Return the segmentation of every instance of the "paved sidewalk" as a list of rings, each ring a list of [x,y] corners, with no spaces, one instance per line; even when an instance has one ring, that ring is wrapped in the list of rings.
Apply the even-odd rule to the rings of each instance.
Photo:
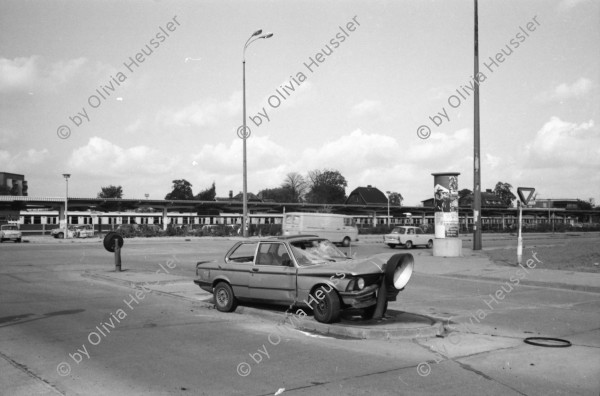
[[[600,274],[559,270],[551,270],[540,268],[544,262],[537,262],[532,256],[523,255],[522,266],[503,266],[495,264],[482,252],[474,252],[470,249],[463,247],[463,257],[454,258],[440,257],[433,257],[430,250],[415,250],[411,252],[415,258],[415,272],[431,275],[436,275],[459,278],[507,282],[518,277],[521,284],[533,286],[540,286],[600,293]]]

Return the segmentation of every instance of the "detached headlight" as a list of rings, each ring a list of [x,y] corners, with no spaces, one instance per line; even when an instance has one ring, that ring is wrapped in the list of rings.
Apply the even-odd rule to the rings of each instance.
[[[358,278],[357,283],[356,283],[359,290],[362,290],[364,288],[365,284],[365,282],[363,278]]]

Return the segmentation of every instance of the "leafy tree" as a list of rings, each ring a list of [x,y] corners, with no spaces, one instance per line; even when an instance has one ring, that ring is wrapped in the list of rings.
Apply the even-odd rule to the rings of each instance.
[[[262,190],[258,193],[258,197],[263,200],[272,200],[280,203],[293,202],[293,195],[292,191],[288,188],[282,187],[278,187],[280,188],[266,189]]]
[[[593,208],[591,202],[587,201],[583,201],[578,199],[577,202],[577,209],[582,210],[590,210]]]
[[[121,199],[123,196],[123,191],[122,186],[116,186],[110,185],[106,187],[101,187],[101,192],[97,193],[97,198],[116,198]]]
[[[194,197],[195,200],[208,201],[214,201],[216,196],[216,189],[215,182],[213,182],[211,187],[206,189],[199,193]]]
[[[331,170],[325,169],[323,170],[314,170],[309,172],[308,177],[309,190],[306,197],[308,202],[312,203],[329,204],[333,204],[342,203],[346,200],[345,187],[347,187],[347,180],[336,170]]]
[[[287,189],[291,196],[289,201],[283,201],[286,202],[292,202],[296,203],[298,202],[302,202],[307,191],[307,183],[303,176],[295,172],[292,172],[287,174],[282,185],[282,188]]]
[[[494,194],[498,196],[503,202],[507,207],[512,207],[512,201],[516,199],[516,196],[511,192],[512,186],[508,183],[504,183],[499,181],[496,185],[494,189]]]
[[[471,207],[473,202],[473,194],[471,190],[467,189],[463,189],[458,192],[459,198],[459,207]]]
[[[105,187],[101,187],[101,191],[97,194],[97,198],[114,198],[121,199],[123,196],[123,191],[121,186],[116,186],[110,185]],[[119,211],[123,210],[123,206],[121,202],[104,202],[99,204],[97,208],[98,210],[107,211]]]
[[[194,196],[192,190],[192,184],[187,181],[188,180],[182,179],[173,180],[173,184],[172,191],[165,196],[165,200],[193,200]]]
[[[392,192],[389,196],[389,200],[390,206],[396,206],[401,207],[404,199],[400,193]]]

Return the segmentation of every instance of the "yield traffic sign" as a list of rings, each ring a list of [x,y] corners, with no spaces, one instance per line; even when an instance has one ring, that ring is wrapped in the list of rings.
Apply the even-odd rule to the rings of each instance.
[[[523,187],[518,187],[517,190],[520,200],[526,205],[527,205],[533,194],[535,192],[535,188]],[[525,194],[527,194],[526,198]]]

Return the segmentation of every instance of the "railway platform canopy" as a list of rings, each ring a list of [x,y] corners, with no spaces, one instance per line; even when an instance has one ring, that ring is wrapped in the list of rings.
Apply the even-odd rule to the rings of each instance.
[[[199,215],[217,215],[231,213],[242,213],[242,201],[234,199],[210,201],[188,200],[165,200],[142,198],[91,198],[67,197],[68,211],[111,212],[151,211],[160,212],[165,216],[169,213],[195,212]],[[363,217],[367,216],[378,217],[387,216],[388,210],[388,204],[333,204],[287,203],[256,201],[249,201],[248,206],[250,213],[257,213],[274,214],[295,211],[336,213]],[[63,215],[65,207],[65,197],[0,196],[0,212],[31,210],[57,210]],[[577,218],[585,221],[599,222],[600,210],[580,210],[560,208],[543,208],[525,207],[523,211],[524,216],[559,219],[564,221],[568,218]],[[424,218],[433,216],[434,208],[425,206],[393,206],[389,208],[391,218]],[[482,217],[507,218],[513,218],[516,214],[516,208],[484,208],[482,210]],[[472,209],[461,207],[459,211],[460,216],[472,217]]]

